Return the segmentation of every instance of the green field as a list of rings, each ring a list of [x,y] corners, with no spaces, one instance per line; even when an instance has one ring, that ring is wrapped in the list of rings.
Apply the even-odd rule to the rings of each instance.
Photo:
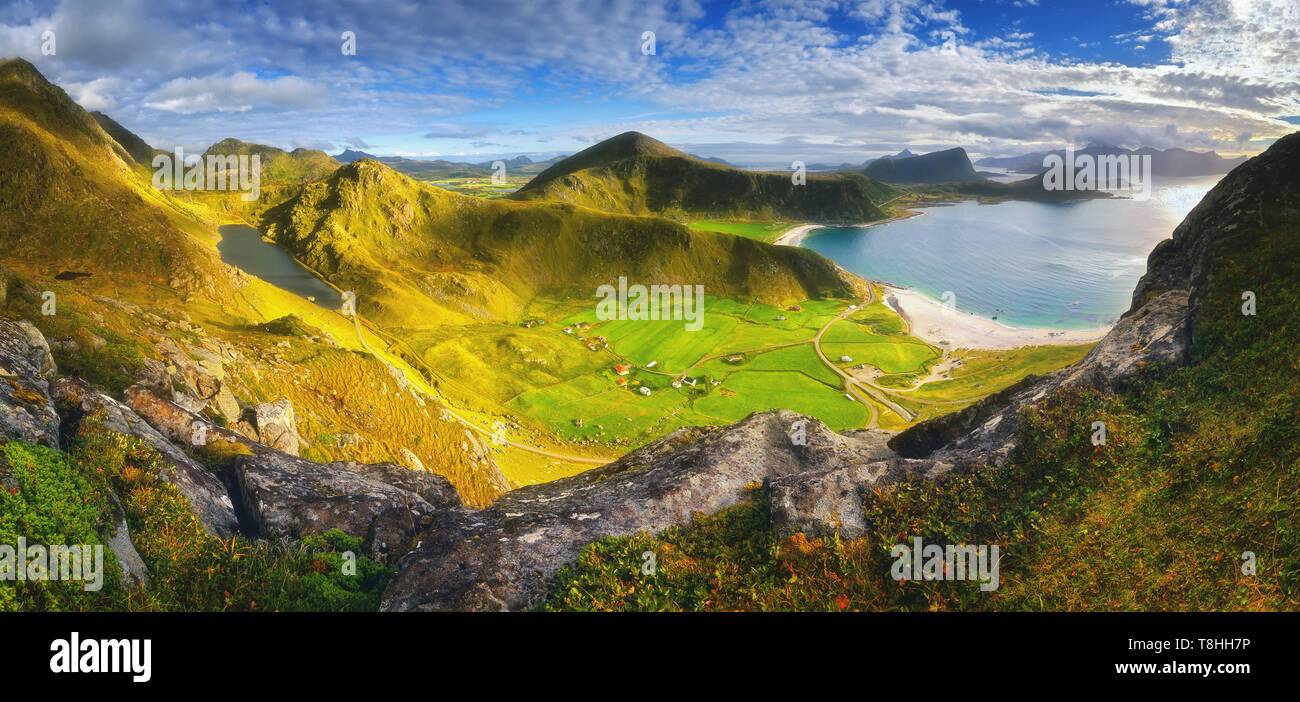
[[[402,334],[425,361],[465,394],[473,394],[558,439],[621,448],[637,446],[682,426],[728,424],[758,411],[781,407],[819,418],[836,432],[863,427],[874,419],[882,428],[899,429],[908,422],[878,403],[847,397],[842,379],[817,356],[811,341],[824,326],[823,351],[841,368],[866,362],[884,372],[877,384],[891,390],[892,399],[921,418],[955,410],[1032,372],[1041,373],[1078,359],[1088,347],[1047,347],[999,352],[961,352],[962,364],[948,371],[951,377],[907,391],[942,358],[942,350],[904,333],[901,318],[881,302],[870,304],[835,322],[848,303],[836,300],[810,300],[788,309],[729,298],[705,297],[702,329],[690,332],[682,320],[596,320],[594,301],[556,294],[532,299],[519,319],[546,321],[530,328],[500,323],[442,327]],[[690,377],[698,383],[674,388],[672,382]],[[615,364],[631,366],[626,376],[616,375]],[[585,347],[588,340],[598,344],[596,352]],[[841,355],[851,356],[851,364],[838,361]]]
[[[763,221],[717,221],[705,220],[686,223],[693,229],[726,233],[762,241],[771,241],[794,225],[790,223]]]
[[[860,321],[857,315],[837,322],[830,327],[823,337],[822,349],[829,358],[838,363],[843,355],[853,360],[840,365],[866,363],[876,366],[886,373],[909,373],[922,372],[943,354],[940,350],[918,339],[898,333],[886,334],[876,333],[885,329],[901,329],[901,324],[896,316],[891,320],[881,316],[882,304],[878,310],[874,304],[861,313],[866,321]]]
[[[431,179],[415,178],[421,182],[462,194],[494,199],[503,197],[516,191],[530,180],[532,176],[509,176],[503,184],[492,184],[490,177],[460,178],[445,178]]]

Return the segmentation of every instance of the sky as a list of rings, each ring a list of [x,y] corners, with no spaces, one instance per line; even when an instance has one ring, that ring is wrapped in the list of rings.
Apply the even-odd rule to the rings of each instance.
[[[0,57],[23,56],[86,108],[103,111],[156,147],[197,152],[228,136],[283,148],[358,149],[377,155],[476,160],[520,154],[541,157],[571,153],[623,131],[638,130],[695,154],[753,166],[857,162],[907,147],[919,153],[961,145],[973,156],[1006,155],[1094,142],[1253,154],[1300,125],[1300,0],[855,0],[738,0],[475,0],[463,2],[285,0],[281,2],[102,0],[0,0]]]

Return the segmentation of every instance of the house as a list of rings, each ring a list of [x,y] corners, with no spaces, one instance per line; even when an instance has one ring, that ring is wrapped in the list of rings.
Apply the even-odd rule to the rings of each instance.
[[[674,380],[671,384],[673,388],[681,388],[682,386],[682,381],[680,380]]]
[[[743,362],[745,360],[745,356],[742,354],[736,354],[731,356],[730,356],[725,359],[727,363],[736,364]]]
[[[640,395],[641,394],[644,396],[650,396],[653,392],[647,387],[643,386],[639,388]]]
[[[620,376],[624,376],[628,374],[630,370],[630,366],[623,364],[616,364],[614,367],[615,372]]]
[[[608,340],[603,335],[599,335],[593,338],[597,343],[603,347],[608,347]]]
[[[681,382],[694,388],[697,384],[697,379],[693,377],[684,377]]]
[[[575,328],[584,330],[589,328],[589,324],[585,322],[579,322],[575,324]]]
[[[599,350],[599,348],[594,342],[588,341],[585,345],[589,350],[594,352]]]
[[[652,361],[648,363],[645,367],[648,369],[653,367],[658,364],[657,363],[657,359],[656,361]]]
[[[776,318],[776,321],[786,321],[787,319],[786,315],[782,314],[778,314]]]
[[[570,327],[565,327],[562,331],[566,334],[571,334],[573,333],[573,329],[570,325]]]
[[[796,304],[796,305],[789,306],[788,311],[793,312],[801,312],[802,310],[801,306]]]
[[[626,378],[619,377],[621,378],[616,378],[616,384],[621,387],[626,386],[628,382]]]
[[[840,357],[840,361],[844,363],[851,363],[853,359],[849,356],[847,355],[843,355]]]

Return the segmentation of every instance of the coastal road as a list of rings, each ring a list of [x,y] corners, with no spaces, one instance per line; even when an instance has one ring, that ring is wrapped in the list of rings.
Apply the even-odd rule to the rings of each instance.
[[[835,364],[826,356],[821,347],[821,341],[824,334],[833,324],[846,318],[860,309],[876,301],[874,289],[870,289],[868,298],[858,306],[845,311],[826,324],[812,340],[815,351],[824,364],[839,376],[844,382],[847,390],[851,393],[857,391],[868,396],[888,408],[910,423],[915,415],[887,398],[882,389],[864,381],[858,380]],[[874,415],[871,424],[875,423]]]

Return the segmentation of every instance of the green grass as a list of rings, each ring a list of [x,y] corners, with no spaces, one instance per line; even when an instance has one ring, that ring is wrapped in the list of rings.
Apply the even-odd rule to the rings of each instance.
[[[150,572],[152,584],[148,590],[120,587],[117,560],[106,548],[103,589],[88,593],[78,581],[0,581],[0,611],[154,611],[373,610],[392,571],[361,556],[361,541],[336,531],[307,538],[295,546],[263,546],[238,537],[226,542],[206,534],[175,487],[159,479],[162,471],[171,470],[150,447],[137,440],[110,432],[91,421],[72,439],[66,453],[19,442],[0,442],[0,474],[11,473],[13,486],[0,491],[0,543],[16,544],[19,536],[34,544],[103,544],[112,527],[110,493],[121,497],[132,541]],[[358,554],[355,574],[344,574],[343,553],[349,551]]]
[[[535,423],[541,430],[565,441],[590,441],[616,447],[636,446],[683,425],[729,423],[761,409],[784,408],[812,414],[838,430],[862,427],[872,417],[867,406],[845,397],[841,379],[815,355],[811,342],[817,331],[845,309],[843,301],[810,299],[799,304],[800,310],[731,298],[705,297],[705,328],[691,333],[681,321],[597,321],[593,302],[561,296],[539,296],[519,315],[519,319],[545,319],[547,324],[532,328],[484,324],[407,333],[428,363],[472,391]],[[939,350],[901,332],[901,319],[887,306],[876,302],[829,328],[824,347],[834,360],[844,353],[901,376],[884,376],[886,386],[912,381],[940,356]],[[979,397],[1018,379],[1026,372],[1067,363],[1068,354],[1028,353],[1025,364],[998,362],[996,372],[967,383],[987,386]],[[925,417],[961,405],[931,404],[903,395],[897,401]],[[671,374],[684,374],[702,379],[717,378],[723,385],[670,388]],[[630,389],[616,386],[613,365],[624,361],[633,365]],[[583,347],[577,336],[606,336],[611,346],[594,353]],[[898,429],[906,424],[886,412],[877,414],[884,425]],[[592,328],[566,335],[562,329],[586,321]],[[745,351],[743,364],[727,363],[725,357]],[[640,396],[635,389],[641,383],[653,389],[651,397]]]
[[[964,350],[955,355],[962,360],[963,365],[952,374],[953,378],[927,383],[905,396],[925,400],[942,402],[971,401],[1010,384],[1029,374],[1042,374],[1080,360],[1092,348],[1093,344],[1025,347],[1007,350]],[[890,386],[882,379],[881,385]]]
[[[843,391],[812,379],[803,373],[791,371],[746,371],[732,374],[712,394],[695,402],[695,410],[725,423],[738,421],[753,412],[768,409],[787,409],[819,418],[835,431],[864,426],[868,418],[868,412],[864,405],[845,396]]]
[[[703,220],[690,222],[688,226],[694,229],[727,233],[747,238],[770,242],[791,227],[791,223],[758,221],[718,221]]]

